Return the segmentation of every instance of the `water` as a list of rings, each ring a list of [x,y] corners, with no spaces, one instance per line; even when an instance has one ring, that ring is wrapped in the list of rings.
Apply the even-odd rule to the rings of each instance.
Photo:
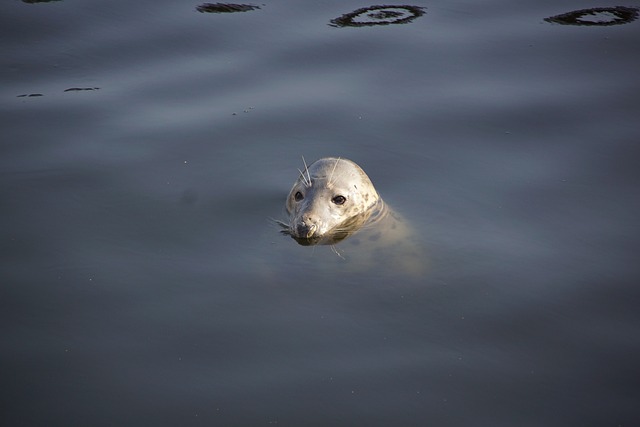
[[[243,13],[199,13],[195,2],[4,2],[0,7],[2,59],[0,63],[2,254],[1,317],[2,425],[350,425],[631,426],[640,422],[638,386],[639,218],[639,21],[613,26],[568,26],[544,22],[544,18],[584,8],[616,5],[544,2],[434,2],[418,4],[426,13],[403,25],[334,28],[330,21],[368,5],[355,2],[273,2]],[[284,202],[304,155],[308,161],[324,156],[351,157],[365,169],[388,204],[408,220],[424,260],[424,270],[411,276],[396,263],[356,264],[353,249],[345,246],[343,259],[326,247],[307,248],[280,234],[270,218],[282,219]]]

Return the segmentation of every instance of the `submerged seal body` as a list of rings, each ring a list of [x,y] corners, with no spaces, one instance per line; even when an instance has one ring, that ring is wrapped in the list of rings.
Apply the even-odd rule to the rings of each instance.
[[[284,233],[289,235],[302,245],[329,244],[337,243],[355,232],[373,217],[377,217],[383,210],[383,202],[366,173],[355,162],[342,158],[329,157],[318,160],[301,171],[287,198],[286,209],[289,216],[289,223],[282,223]]]

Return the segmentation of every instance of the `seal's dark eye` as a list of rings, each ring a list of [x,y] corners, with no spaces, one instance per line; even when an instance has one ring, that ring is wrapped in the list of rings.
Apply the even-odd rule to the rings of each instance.
[[[337,205],[342,205],[346,202],[346,198],[344,196],[340,195],[339,195],[332,198],[332,202]]]
[[[299,191],[295,193],[294,197],[295,201],[301,201],[304,197],[301,192],[300,193]]]

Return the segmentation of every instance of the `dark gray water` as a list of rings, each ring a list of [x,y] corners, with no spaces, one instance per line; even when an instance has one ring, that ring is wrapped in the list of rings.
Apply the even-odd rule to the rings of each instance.
[[[331,21],[370,4],[349,1],[253,3],[260,9],[230,13],[200,13],[197,1],[55,1],[30,4],[15,0],[0,4],[0,175],[2,277],[0,287],[0,364],[2,383],[0,422],[3,426],[77,425],[364,426],[639,426],[640,218],[640,21],[608,26],[559,25],[543,19],[587,7],[615,6],[617,2],[431,2],[415,4],[426,12],[405,24],[333,27]],[[345,246],[341,258],[327,247],[303,247],[279,233],[271,218],[284,219],[284,200],[302,164],[301,155],[309,161],[325,156],[349,157],[364,167],[386,201],[407,219],[423,263],[420,272],[407,273],[396,253],[388,253],[390,262],[359,263],[353,260],[370,249]]]

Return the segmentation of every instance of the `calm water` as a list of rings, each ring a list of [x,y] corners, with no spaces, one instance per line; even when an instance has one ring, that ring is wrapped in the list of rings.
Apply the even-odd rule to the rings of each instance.
[[[639,426],[640,219],[640,21],[610,26],[574,26],[545,23],[544,18],[584,8],[614,6],[617,2],[490,1],[422,2],[425,14],[406,24],[348,27],[328,25],[338,17],[374,4],[349,1],[256,3],[259,9],[232,13],[199,13],[197,1],[55,1],[30,4],[15,0],[0,4],[0,141],[0,180],[2,274],[0,296],[1,425],[14,426],[59,425],[382,426]],[[407,219],[425,268],[409,275],[394,252],[384,262],[360,263],[354,260],[370,248],[345,246],[343,259],[326,247],[303,247],[279,233],[271,219],[284,219],[283,202],[303,162],[330,155],[352,158],[367,171],[385,200]]]

